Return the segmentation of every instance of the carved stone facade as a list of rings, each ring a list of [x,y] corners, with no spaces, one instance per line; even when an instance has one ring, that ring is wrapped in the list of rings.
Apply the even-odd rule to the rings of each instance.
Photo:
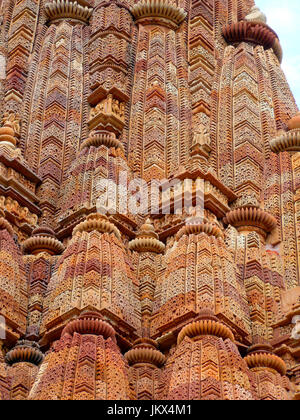
[[[300,398],[300,114],[281,68],[282,51],[277,34],[268,25],[266,16],[249,0],[2,0],[0,32],[0,126],[0,400],[43,399],[195,400],[287,400]],[[172,198],[169,212],[153,212],[148,204],[139,215],[124,211],[102,214],[99,199],[112,200],[98,185],[105,179],[119,184],[122,192],[117,204],[122,208],[129,183],[142,178],[146,185],[153,181],[170,186],[160,195],[159,210],[165,210],[168,194]],[[203,186],[203,218],[184,207],[181,215],[174,210],[188,179],[192,198],[199,181]],[[177,188],[169,185],[177,179]]]

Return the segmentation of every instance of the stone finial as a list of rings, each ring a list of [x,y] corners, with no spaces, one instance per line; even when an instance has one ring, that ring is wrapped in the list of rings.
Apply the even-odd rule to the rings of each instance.
[[[200,315],[199,320],[191,323],[182,328],[178,336],[177,341],[179,345],[183,341],[185,337],[196,340],[202,336],[207,335],[212,335],[223,339],[224,340],[229,339],[234,342],[234,336],[231,330],[227,326],[222,323],[208,311],[207,315],[203,313]]]
[[[12,225],[6,220],[4,211],[1,208],[0,213],[0,230],[7,230],[10,235],[13,236],[14,231],[13,230]]]
[[[129,249],[133,251],[142,252],[149,252],[162,253],[165,249],[165,245],[157,238],[159,238],[149,217],[141,227],[138,233],[136,239],[129,243]]]
[[[192,217],[187,219],[186,225],[181,228],[176,235],[176,240],[178,241],[185,235],[196,235],[204,233],[205,234],[209,236],[213,236],[217,238],[223,238],[223,233],[220,227],[216,225],[209,222],[205,219],[204,220],[199,217]]]
[[[102,319],[102,317],[99,313],[91,311],[84,311],[78,318],[70,321],[65,327],[62,332],[62,337],[66,334],[72,335],[75,333],[83,334],[84,335],[88,334],[93,335],[102,336],[106,339],[110,338],[114,341],[116,341],[114,328],[112,326]]]
[[[145,223],[141,226],[140,230],[137,236],[139,238],[146,238],[146,237],[158,239],[158,235],[155,231],[153,224],[151,222],[150,218],[148,218]]]
[[[300,130],[300,110],[293,118],[292,117],[288,123],[288,129],[289,131],[294,130]]]
[[[39,254],[41,252],[46,252],[52,255],[57,255],[61,254],[64,250],[64,245],[56,238],[55,233],[52,229],[46,226],[42,226],[37,228],[32,232],[32,236],[30,237],[22,243],[23,252],[35,255]]]
[[[270,144],[271,150],[275,153],[285,152],[296,153],[300,151],[300,111],[296,115],[289,120],[287,125],[288,127],[288,131],[282,131],[284,130],[279,131],[277,137],[271,140]]]
[[[286,375],[286,365],[284,361],[279,357],[272,353],[272,349],[273,350],[271,346],[267,344],[257,344],[249,348],[248,353],[244,360],[245,360],[247,364],[250,369],[271,369],[276,371],[282,375]]]
[[[211,141],[210,134],[206,127],[204,125],[200,124],[195,131],[193,135],[192,145],[191,150],[191,154],[192,156],[201,155],[205,157],[206,158],[208,158],[211,151]]]
[[[70,19],[84,23],[88,23],[89,20],[92,14],[93,9],[86,6],[82,6],[75,1],[65,0],[53,0],[53,1],[45,4],[45,12],[48,18],[52,22],[59,21],[63,19]]]
[[[20,118],[15,113],[11,112],[8,112],[4,114],[3,121],[3,125],[0,129],[0,143],[4,142],[9,145],[16,146],[17,142],[17,138],[20,134]]]
[[[114,224],[110,222],[107,216],[97,213],[93,213],[88,215],[85,221],[82,222],[75,227],[73,231],[73,235],[76,235],[77,233],[97,231],[103,233],[114,234],[118,239],[122,238],[120,232]]]
[[[136,20],[141,22],[145,24],[150,24],[157,23],[175,29],[182,23],[186,16],[184,9],[178,7],[173,4],[168,0],[141,0],[132,7],[131,11]]]
[[[262,12],[258,6],[253,6],[250,11],[250,12],[245,18],[246,21],[253,22],[261,22],[266,24],[267,23],[267,19],[266,15]]]
[[[243,20],[236,23],[227,24],[223,28],[222,32],[225,39],[228,43],[234,44],[244,42],[252,42],[255,44],[263,46],[265,50],[272,48],[279,61],[282,62],[283,54],[282,48],[277,35],[271,28],[267,26],[265,22],[257,20],[252,20],[249,16],[248,20]]]
[[[90,146],[98,147],[103,145],[109,148],[113,147],[117,149],[121,149],[124,153],[124,148],[122,144],[116,137],[115,133],[108,132],[104,130],[92,130],[88,138],[82,143],[80,148],[81,150],[85,148],[86,147],[92,147]]]
[[[246,206],[232,210],[226,214],[226,216],[222,221],[227,225],[231,225],[235,227],[239,232],[244,233],[248,233],[254,231],[258,232],[266,240],[267,235],[273,231],[277,226],[277,222],[276,218],[267,212],[259,208],[252,206]]]
[[[160,367],[164,364],[166,359],[164,355],[157,349],[157,345],[155,341],[150,339],[142,338],[135,341],[132,349],[125,354],[125,357],[129,364],[130,365],[141,364],[139,363],[146,364],[150,364],[155,366]]]
[[[43,358],[43,354],[40,350],[40,348],[37,343],[26,340],[20,340],[13,349],[9,351],[6,355],[6,362],[10,365],[17,363],[25,362],[33,364],[38,365],[42,362]]]

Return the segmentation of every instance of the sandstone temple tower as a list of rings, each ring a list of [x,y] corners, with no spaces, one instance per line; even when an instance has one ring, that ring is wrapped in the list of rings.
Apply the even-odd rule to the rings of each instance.
[[[278,36],[268,25],[266,16],[249,0],[0,0],[0,242],[0,399],[102,400],[283,400],[300,399],[300,114],[281,67],[282,51]],[[109,193],[98,187],[104,179],[119,184],[118,202],[123,208],[129,184],[142,179],[146,185],[168,182],[170,186],[159,197],[158,213],[149,207],[136,214],[124,211],[99,212],[98,200],[110,200]],[[184,209],[180,215],[174,209],[188,179],[192,198],[199,179],[204,187],[204,213],[202,219]],[[163,212],[166,197],[171,197],[170,212]],[[175,189],[171,181],[180,180]]]

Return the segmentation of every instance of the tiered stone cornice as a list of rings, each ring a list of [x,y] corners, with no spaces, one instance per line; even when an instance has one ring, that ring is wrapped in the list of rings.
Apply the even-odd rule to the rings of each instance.
[[[95,213],[91,214],[91,215],[87,216],[86,220],[78,225],[74,228],[73,233],[75,236],[78,232],[82,233],[83,232],[87,232],[98,231],[102,233],[113,233],[119,240],[121,236],[120,232],[116,226],[110,222],[109,221],[107,217],[103,215]]]
[[[133,348],[124,355],[126,359],[130,365],[133,365],[141,363],[146,363],[154,365],[160,367],[164,364],[166,359],[164,355],[158,350],[157,351],[157,346],[156,342],[150,339],[143,338],[135,341]]]
[[[15,347],[6,354],[6,362],[10,365],[17,363],[24,362],[31,363],[38,366],[42,362],[43,358],[43,354],[40,350],[38,345],[33,342],[25,340],[20,340]]]
[[[180,332],[177,339],[178,345],[182,342],[186,336],[190,338],[194,339],[201,336],[207,335],[211,335],[216,336],[223,339],[229,339],[234,342],[234,336],[230,329],[225,325],[218,321],[218,319],[208,311],[204,310],[202,314],[199,315],[199,320],[191,323],[184,327]]]
[[[222,238],[223,236],[222,230],[217,226],[211,223],[204,220],[203,222],[198,222],[196,218],[192,218],[188,220],[187,221],[186,225],[182,227],[179,231],[176,236],[176,240],[179,240],[182,236],[186,235],[190,235],[194,234],[195,235],[203,233],[207,234],[209,236],[214,236],[217,238]]]
[[[234,226],[239,231],[241,232],[250,231],[248,232],[255,231],[265,237],[275,229],[277,225],[277,221],[273,216],[261,209],[253,206],[248,206],[233,210],[228,213],[224,219],[225,224]]]
[[[121,149],[123,151],[124,149],[122,143],[117,139],[115,134],[110,132],[99,130],[95,130],[90,133],[89,138],[84,141],[81,145],[81,150],[85,148],[86,147],[92,147],[90,146],[98,147],[102,145],[103,145],[109,148],[113,148],[112,147]]]
[[[31,237],[23,242],[22,246],[24,253],[36,255],[41,252],[47,252],[51,255],[59,255],[64,251],[65,247],[60,241],[55,238],[55,234],[53,230],[49,228],[45,227],[41,227],[34,230]]]
[[[300,152],[300,111],[288,122],[288,129],[289,131],[281,133],[281,134],[270,142],[271,149],[274,153],[287,152]]]
[[[284,361],[279,357],[271,353],[271,347],[266,345],[265,346],[261,345],[256,345],[249,349],[249,353],[244,359],[250,369],[260,368],[264,368],[271,369],[276,371],[282,375],[286,375],[286,366]]]
[[[137,22],[141,22],[144,24],[158,24],[169,27],[175,29],[182,23],[186,16],[186,12],[181,8],[179,8],[170,3],[169,0],[141,0],[136,4],[132,7],[131,11],[135,18]]]
[[[158,234],[155,232],[154,227],[151,223],[150,219],[147,219],[146,224],[142,225],[136,239],[132,240],[129,244],[129,249],[132,251],[142,252],[146,252],[163,253],[165,249],[164,243],[158,240]]]
[[[282,49],[277,35],[269,26],[262,22],[254,21],[240,21],[240,22],[229,24],[223,27],[223,35],[225,39],[228,43],[232,43],[251,42],[256,44],[261,45],[266,49],[272,48],[277,57],[280,62],[282,61]]]
[[[106,339],[110,337],[115,341],[115,331],[111,325],[104,321],[100,315],[94,312],[87,312],[82,314],[76,319],[71,321],[67,324],[63,330],[62,335],[68,334],[72,336],[74,333],[85,334],[97,335],[97,336],[101,335]]]
[[[92,14],[93,9],[86,6],[82,6],[75,1],[65,0],[53,0],[53,1],[45,4],[45,12],[51,23],[65,19],[69,19],[82,22],[87,24]]]

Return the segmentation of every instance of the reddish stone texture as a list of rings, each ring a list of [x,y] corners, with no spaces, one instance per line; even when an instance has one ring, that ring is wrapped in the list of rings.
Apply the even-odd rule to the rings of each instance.
[[[293,323],[300,312],[300,130],[298,109],[280,65],[282,52],[279,39],[253,1],[173,0],[49,0],[50,5],[38,0],[4,0],[0,6],[3,21],[0,26],[0,63],[6,74],[0,78],[0,266],[0,399],[70,399],[183,399],[275,400],[300,398],[299,341],[293,337],[300,328]],[[178,178],[183,186],[186,178],[191,179],[194,188],[198,179],[204,180],[204,220],[188,213],[174,214],[174,204],[183,199],[173,190],[170,214],[129,215],[126,209],[118,214],[104,216],[97,213],[97,200],[107,196],[96,184],[100,179],[124,183],[118,205],[122,208],[128,182],[139,177],[146,181]],[[161,196],[160,209],[165,207]]]

